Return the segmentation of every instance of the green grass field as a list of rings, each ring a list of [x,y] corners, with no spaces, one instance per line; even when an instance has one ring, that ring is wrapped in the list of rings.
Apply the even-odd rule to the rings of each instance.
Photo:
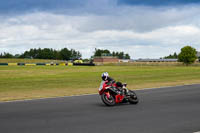
[[[86,94],[97,93],[99,85],[101,81],[101,73],[107,71],[115,80],[125,82],[128,84],[129,89],[136,89],[156,87],[176,85],[180,85],[196,83],[200,83],[200,67],[190,66],[191,67],[181,66],[96,66],[92,67],[80,66],[0,66],[0,101],[4,101],[24,99],[29,99],[51,97],[66,96],[82,94]]]

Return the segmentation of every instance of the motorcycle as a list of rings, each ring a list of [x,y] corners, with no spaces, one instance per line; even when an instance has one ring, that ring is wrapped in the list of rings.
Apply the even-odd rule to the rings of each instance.
[[[113,106],[118,103],[125,103],[129,102],[131,104],[136,104],[140,101],[139,100],[135,92],[131,90],[130,91],[127,87],[127,84],[122,84],[122,88],[121,86],[120,89],[117,87],[116,83],[110,83],[109,85],[107,81],[102,81],[100,85],[99,91],[99,95],[100,95],[102,100],[105,105],[109,106]]]

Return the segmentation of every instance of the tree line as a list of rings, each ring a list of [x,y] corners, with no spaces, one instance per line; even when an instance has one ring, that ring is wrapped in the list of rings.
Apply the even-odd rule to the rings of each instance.
[[[182,62],[187,65],[194,63],[197,59],[200,61],[200,57],[197,57],[197,53],[196,49],[190,46],[186,46],[182,48],[181,47],[181,52],[178,54],[176,54],[176,51],[172,56],[171,54],[168,56],[164,57],[164,59],[178,59],[179,62]]]
[[[165,56],[164,59],[178,59],[178,54],[176,52],[173,54],[168,55],[170,56]]]
[[[60,50],[56,50],[51,48],[43,48],[45,49],[37,48],[39,49],[34,48],[24,52],[25,53],[13,55],[5,52],[0,54],[0,58],[22,58],[41,59],[45,59],[64,60],[71,60],[80,59],[82,56],[80,52],[73,49],[70,49],[64,48]],[[178,59],[179,62],[182,62],[188,65],[189,64],[191,64],[195,62],[195,60],[199,59],[200,62],[200,57],[197,57],[197,53],[196,49],[190,46],[186,46],[182,48],[180,53],[178,54],[175,52],[174,54],[164,57],[164,59]],[[105,49],[106,50],[99,49],[95,49],[94,55],[91,57],[100,56],[114,56],[119,58],[120,59],[130,59],[130,57],[128,53],[125,54],[124,52],[114,52],[116,51],[110,52],[109,50]]]
[[[120,59],[130,59],[130,56],[127,52],[126,54],[123,52],[114,52],[116,51],[110,52],[109,50],[105,49],[106,50],[99,49],[95,49],[94,56],[94,57],[97,56],[112,56],[116,57]]]
[[[21,54],[11,55],[13,54],[7,53],[5,52],[0,54],[0,58],[22,58],[39,59],[46,59],[63,60],[73,60],[80,59],[82,56],[80,52],[73,49],[70,49],[64,48],[60,50],[56,50],[51,48],[46,48],[40,49],[42,48],[35,49],[37,48],[33,48],[29,50],[28,50]],[[112,53],[108,50],[107,49],[103,50],[99,49],[95,49],[94,55],[91,57],[100,56],[114,56],[120,59],[130,59],[130,57],[128,53],[125,54],[124,52],[117,52],[113,51]]]
[[[70,49],[64,48],[60,50],[56,50],[51,48],[43,48],[45,49],[37,48],[39,49],[34,48],[24,52],[25,53],[13,55],[9,53],[4,53],[6,52],[0,54],[0,58],[23,58],[40,59],[46,59],[63,60],[72,60],[81,58],[81,56],[82,56],[80,52],[73,49]]]

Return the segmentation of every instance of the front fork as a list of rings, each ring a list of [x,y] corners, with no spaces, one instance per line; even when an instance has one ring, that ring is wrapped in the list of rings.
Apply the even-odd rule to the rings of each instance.
[[[129,90],[125,87],[123,87],[123,92],[126,96],[128,94]]]

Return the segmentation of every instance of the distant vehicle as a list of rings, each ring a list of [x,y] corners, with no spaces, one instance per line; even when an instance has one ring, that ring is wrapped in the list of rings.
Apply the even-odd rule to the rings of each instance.
[[[131,90],[128,90],[126,86],[127,86],[127,84],[123,84],[123,85],[122,89],[117,89],[116,84],[117,83],[115,83],[108,85],[107,86],[107,81],[102,81],[99,89],[99,95],[100,95],[102,100],[105,105],[109,106],[113,106],[118,103],[125,103],[129,102],[131,104],[136,104],[140,101],[139,100],[135,92]]]
[[[83,61],[81,60],[74,60],[74,63],[83,63]]]

